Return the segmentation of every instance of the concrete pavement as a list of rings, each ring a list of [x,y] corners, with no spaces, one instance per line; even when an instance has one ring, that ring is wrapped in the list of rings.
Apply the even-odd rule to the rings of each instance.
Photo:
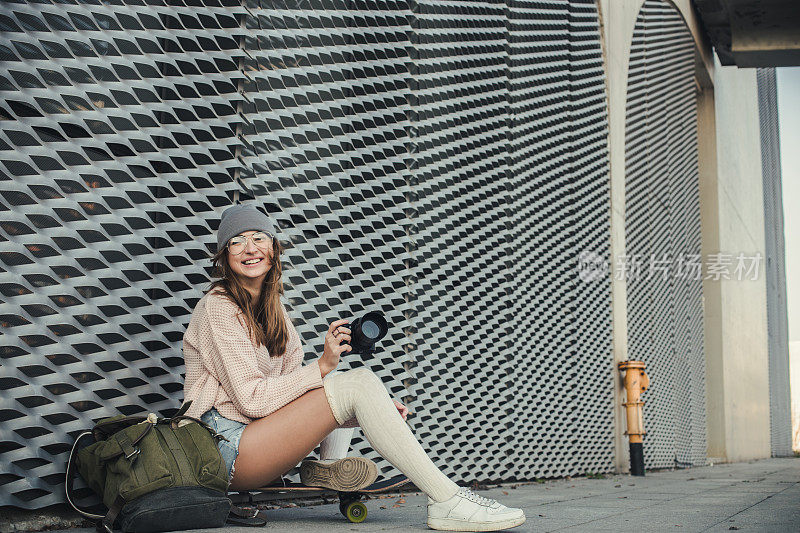
[[[581,477],[525,484],[513,484],[477,491],[481,495],[495,498],[508,505],[524,508],[528,521],[510,532],[663,532],[718,532],[736,530],[751,532],[800,532],[800,457],[754,461],[749,463],[724,464],[691,469],[649,472],[644,478],[610,474],[601,479]],[[266,528],[226,527],[228,533],[254,533],[265,530],[323,533],[343,531],[368,533],[374,531],[429,531],[425,524],[425,496],[419,492],[367,500],[369,515],[363,524],[351,524],[340,515],[336,504],[330,504],[263,510],[262,514],[268,521]],[[61,530],[65,533],[95,533],[92,528]]]

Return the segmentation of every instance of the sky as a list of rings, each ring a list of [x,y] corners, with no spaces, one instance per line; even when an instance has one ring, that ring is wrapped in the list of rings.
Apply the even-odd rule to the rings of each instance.
[[[800,67],[777,68],[779,133],[780,141],[786,263],[787,293],[787,304],[789,327],[789,342],[800,342],[800,127]]]

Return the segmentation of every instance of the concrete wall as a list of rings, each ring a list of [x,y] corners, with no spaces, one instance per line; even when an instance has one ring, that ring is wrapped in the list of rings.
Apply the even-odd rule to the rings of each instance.
[[[740,70],[719,65],[688,0],[674,0],[673,4],[683,17],[697,44],[696,76],[698,87],[698,148],[703,256],[720,251],[734,253],[765,254],[758,103],[755,70]],[[731,462],[770,456],[767,329],[766,324],[766,286],[763,267],[756,281],[703,281],[704,303],[709,457]],[[609,122],[609,151],[611,198],[611,258],[625,253],[625,125],[626,93],[632,32],[643,0],[598,0],[604,45]],[[627,334],[626,284],[624,280],[612,280],[613,353],[615,363],[627,359]],[[624,411],[621,405],[625,395],[618,374],[616,382],[616,469],[624,473],[629,467]]]
[[[762,264],[757,280],[707,280],[705,285],[718,284],[717,290],[706,291],[707,297],[716,292],[713,316],[707,316],[707,329],[718,330],[722,333],[717,347],[708,347],[709,378],[707,392],[708,414],[716,420],[709,428],[709,455],[731,461],[770,457],[770,445],[767,318],[766,313],[766,283]],[[704,199],[717,204],[701,206],[716,211],[719,252],[765,255],[762,175],[756,70],[722,66],[715,64],[715,109],[717,152],[716,200],[711,194]],[[704,249],[704,254],[718,251]]]
[[[603,39],[608,105],[611,214],[611,259],[625,253],[625,116],[628,67],[632,34],[638,12],[644,0],[599,0],[599,14]],[[625,433],[625,411],[622,403],[625,399],[624,386],[616,364],[627,359],[627,308],[625,279],[612,279],[612,311],[613,351],[615,382],[615,469],[625,473],[629,468],[628,442]]]

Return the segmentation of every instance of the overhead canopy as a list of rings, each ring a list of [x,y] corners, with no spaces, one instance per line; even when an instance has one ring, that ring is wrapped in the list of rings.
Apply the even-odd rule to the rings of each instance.
[[[767,67],[800,66],[800,0],[693,0],[697,11],[717,53],[722,65],[736,65],[740,67]]]

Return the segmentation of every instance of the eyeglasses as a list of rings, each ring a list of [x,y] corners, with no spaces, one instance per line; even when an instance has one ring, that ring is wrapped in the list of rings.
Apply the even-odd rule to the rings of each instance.
[[[271,246],[273,237],[272,235],[266,232],[257,232],[249,236],[238,235],[231,238],[227,244],[228,251],[233,255],[239,255],[245,250],[248,239],[252,240],[255,246],[263,250],[267,249]]]

